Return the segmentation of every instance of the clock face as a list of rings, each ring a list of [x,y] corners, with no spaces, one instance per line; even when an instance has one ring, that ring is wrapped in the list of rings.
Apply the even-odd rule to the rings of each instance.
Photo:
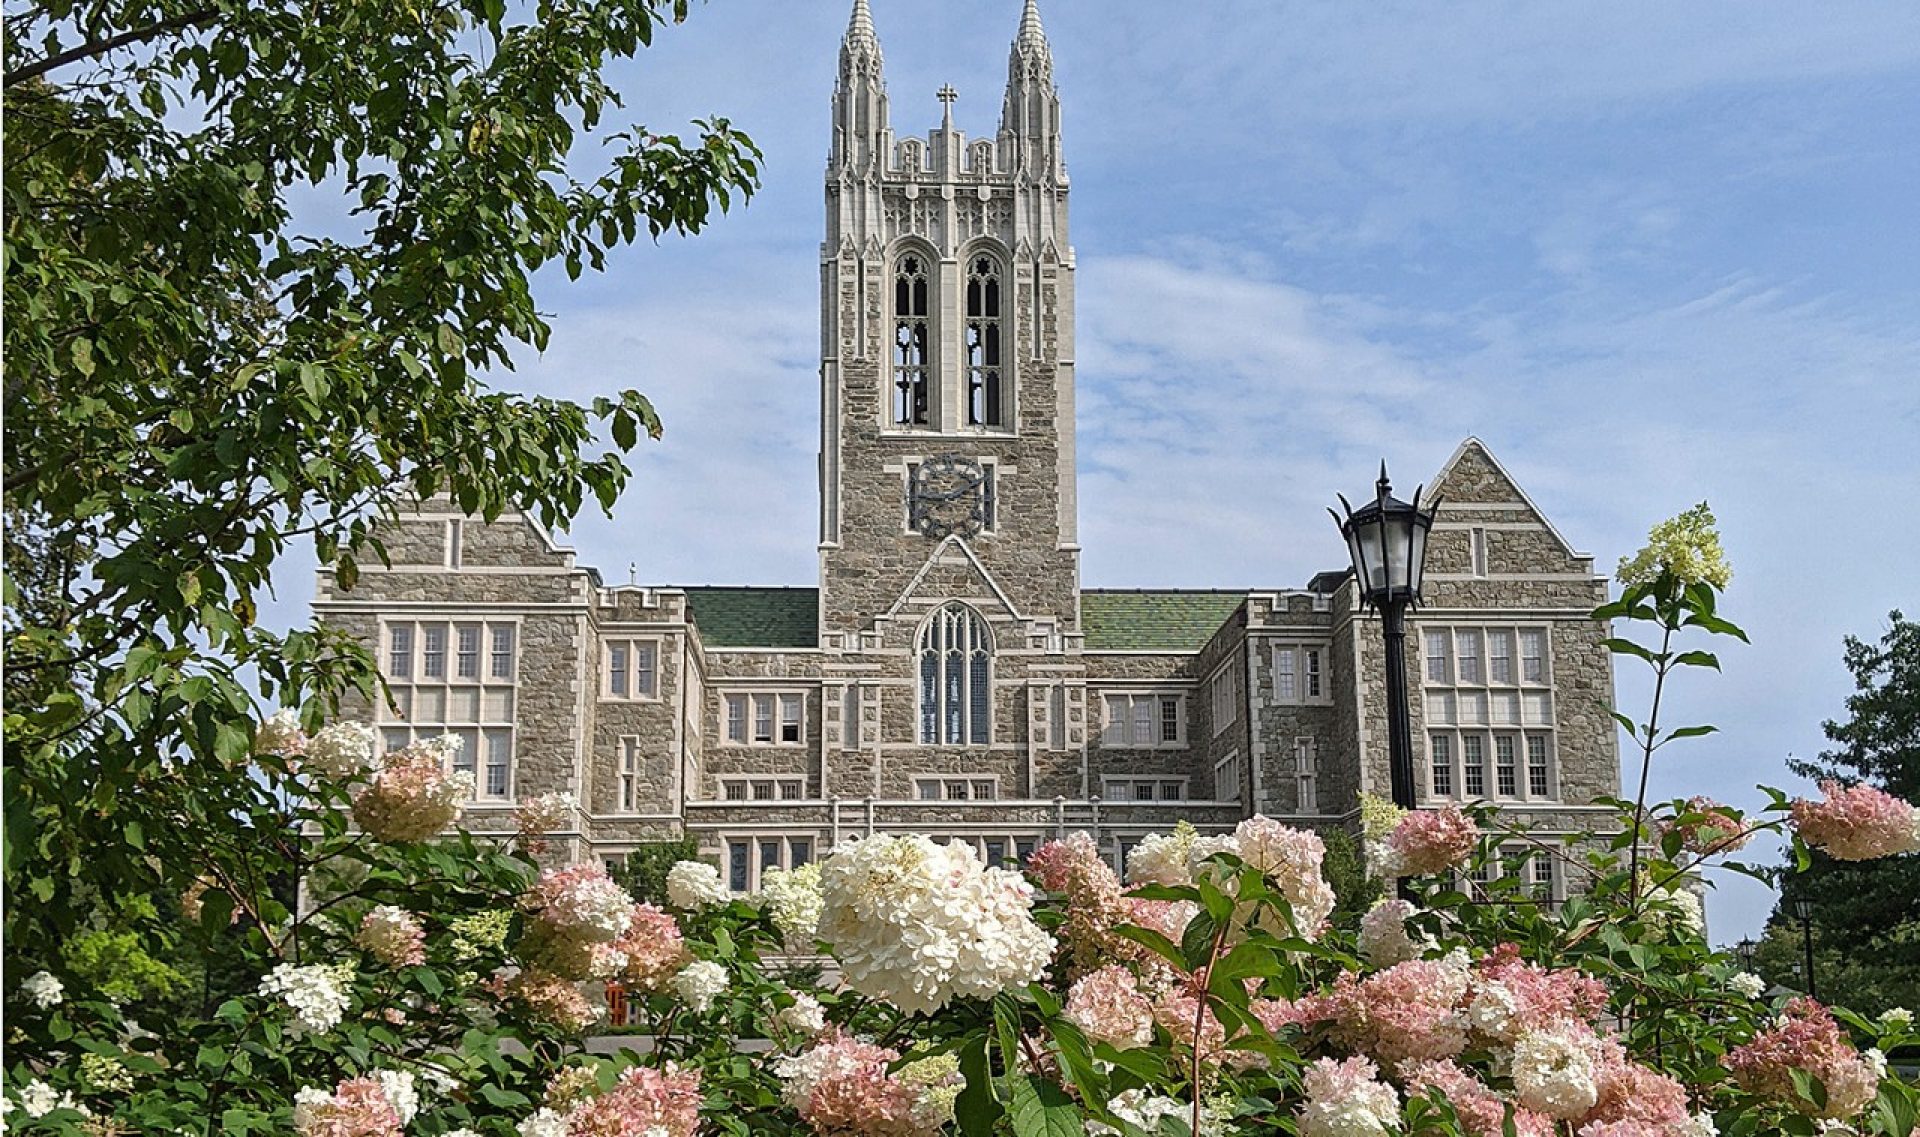
[[[910,521],[914,529],[931,538],[937,539],[956,534],[966,538],[977,535],[985,525],[985,472],[977,461],[958,455],[940,455],[923,461],[915,470],[910,491]]]

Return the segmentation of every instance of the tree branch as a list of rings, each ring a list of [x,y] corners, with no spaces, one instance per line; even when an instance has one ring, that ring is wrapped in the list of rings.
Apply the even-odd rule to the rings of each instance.
[[[11,88],[21,82],[33,79],[74,62],[93,57],[124,47],[144,42],[178,30],[207,23],[219,14],[216,8],[203,8],[155,22],[144,27],[132,29],[111,37],[87,41],[67,50],[7,72],[4,78],[4,88]]]

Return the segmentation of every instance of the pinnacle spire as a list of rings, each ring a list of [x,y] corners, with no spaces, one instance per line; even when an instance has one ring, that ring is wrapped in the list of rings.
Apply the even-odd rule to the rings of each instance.
[[[853,56],[865,55],[876,59],[881,55],[879,42],[867,0],[855,0],[843,41],[842,52],[843,59]]]
[[[1047,42],[1038,11],[1037,0],[1025,0],[1023,11],[1016,39],[1016,48],[1047,50]]]

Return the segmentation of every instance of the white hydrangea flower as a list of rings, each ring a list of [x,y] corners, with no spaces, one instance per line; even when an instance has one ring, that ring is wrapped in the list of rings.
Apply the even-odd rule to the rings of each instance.
[[[41,970],[28,977],[21,985],[21,992],[30,1001],[42,1009],[50,1009],[61,1004],[64,1000],[64,985],[59,979],[45,970]]]
[[[1904,1030],[1912,1025],[1915,1017],[1911,1011],[1903,1007],[1894,1007],[1883,1012],[1879,1017],[1878,1022],[1883,1028]]]
[[[425,1063],[419,1070],[419,1080],[433,1093],[443,1095],[451,1093],[461,1085],[460,1080],[449,1071],[441,1067]]]
[[[255,754],[267,754],[298,755],[305,747],[307,740],[302,730],[297,713],[289,708],[281,708],[260,724],[255,733],[254,750]]]
[[[1466,1011],[1467,1020],[1472,1028],[1489,1037],[1503,1041],[1513,1041],[1518,1032],[1516,1018],[1520,1004],[1509,987],[1497,981],[1484,981],[1477,984]]]
[[[463,1127],[446,1132],[442,1137],[482,1137],[476,1131]]]
[[[712,961],[696,960],[678,971],[669,982],[673,992],[697,1013],[703,1013],[710,1009],[717,998],[728,988],[728,975],[723,965]]]
[[[1677,1137],[1719,1137],[1719,1130],[1710,1113],[1702,1112],[1693,1116],[1685,1128]]]
[[[1735,993],[1750,999],[1762,997],[1767,989],[1765,981],[1755,974],[1743,971],[1735,974],[1728,979],[1727,986]]]
[[[546,1107],[542,1107],[520,1123],[517,1129],[520,1137],[568,1137],[569,1127],[565,1115]]]
[[[1377,968],[1385,968],[1420,957],[1428,944],[1424,936],[1418,943],[1408,933],[1405,921],[1417,911],[1409,902],[1396,898],[1387,898],[1379,902],[1362,917],[1359,932],[1359,946],[1363,955]]]
[[[1191,853],[1197,834],[1190,824],[1182,823],[1170,834],[1152,834],[1142,839],[1127,856],[1127,883],[1131,885],[1158,884],[1176,886],[1192,883],[1191,866]]]
[[[816,1037],[826,1029],[826,1019],[823,1007],[817,999],[804,992],[793,992],[795,1003],[778,1011],[775,1016],[775,1021],[780,1027],[805,1039]]]
[[[371,1075],[381,1086],[384,1095],[397,1114],[403,1126],[409,1124],[418,1112],[420,1103],[414,1075],[409,1072],[384,1069],[376,1069]]]
[[[1032,888],[1021,874],[983,865],[974,847],[956,842],[941,847],[922,835],[859,838],[840,847],[823,863],[821,937],[831,943],[848,987],[912,1013],[937,1010],[957,996],[986,997],[1039,979],[1050,961],[1056,944],[1031,918]]]
[[[673,907],[686,911],[694,911],[705,907],[723,905],[729,901],[730,894],[716,866],[701,861],[679,861],[669,870],[666,880],[668,900]]]
[[[1109,1110],[1119,1119],[1149,1133],[1159,1134],[1162,1118],[1174,1118],[1183,1124],[1191,1119],[1192,1105],[1170,1097],[1147,1094],[1146,1090],[1137,1088],[1121,1092],[1109,1103]],[[1220,1137],[1225,1131],[1223,1120],[1216,1111],[1203,1102],[1201,1109],[1201,1129],[1199,1137]],[[1119,1137],[1122,1131],[1095,1120],[1088,1120],[1084,1128],[1089,1137]]]
[[[1517,1097],[1522,1105],[1557,1118],[1577,1118],[1592,1108],[1599,1094],[1595,1080],[1595,1058],[1586,1040],[1569,1031],[1548,1030],[1524,1033],[1513,1045],[1512,1076]]]
[[[334,723],[323,729],[309,740],[302,759],[302,769],[311,769],[331,778],[344,779],[366,774],[372,767],[376,735],[370,726],[356,722]]]
[[[817,937],[820,917],[824,905],[821,893],[821,868],[815,861],[791,871],[775,868],[762,871],[761,894],[767,911],[784,938],[795,946],[806,946]]]
[[[293,1025],[296,1033],[322,1034],[339,1025],[349,1002],[349,996],[345,986],[350,980],[352,970],[348,967],[319,965],[298,966],[284,963],[275,967],[259,984],[259,995],[280,998],[294,1013]]]
[[[19,1090],[19,1107],[31,1118],[38,1119],[57,1109],[73,1110],[85,1116],[91,1116],[91,1112],[69,1092],[59,1091],[43,1080],[33,1079]]]

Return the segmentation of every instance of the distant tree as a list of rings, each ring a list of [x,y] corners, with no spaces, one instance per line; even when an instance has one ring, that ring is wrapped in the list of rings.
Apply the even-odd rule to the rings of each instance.
[[[1336,927],[1356,931],[1362,916],[1378,902],[1385,891],[1381,880],[1368,872],[1360,844],[1351,834],[1341,830],[1329,830],[1322,834],[1326,847],[1322,872],[1336,895],[1336,905],[1331,918]]]
[[[611,875],[638,900],[663,906],[666,902],[666,875],[678,861],[698,859],[697,842],[691,837],[670,841],[641,844],[628,854]]]
[[[1873,1014],[1889,1006],[1920,1004],[1920,854],[1862,862],[1840,862],[1816,853],[1808,871],[1797,879],[1795,894],[1813,899],[1816,981],[1822,997]],[[1848,719],[1823,723],[1824,733],[1835,745],[1812,760],[1789,760],[1789,767],[1805,777],[1867,783],[1920,804],[1920,625],[1896,610],[1889,615],[1889,628],[1876,644],[1849,635],[1844,642],[1844,659],[1856,685],[1846,702]],[[1792,966],[1801,959],[1801,927],[1778,909],[1769,924],[1768,941],[1781,940],[1789,950],[1780,953]],[[1803,985],[1792,975],[1778,972],[1764,976],[1790,986]]]

